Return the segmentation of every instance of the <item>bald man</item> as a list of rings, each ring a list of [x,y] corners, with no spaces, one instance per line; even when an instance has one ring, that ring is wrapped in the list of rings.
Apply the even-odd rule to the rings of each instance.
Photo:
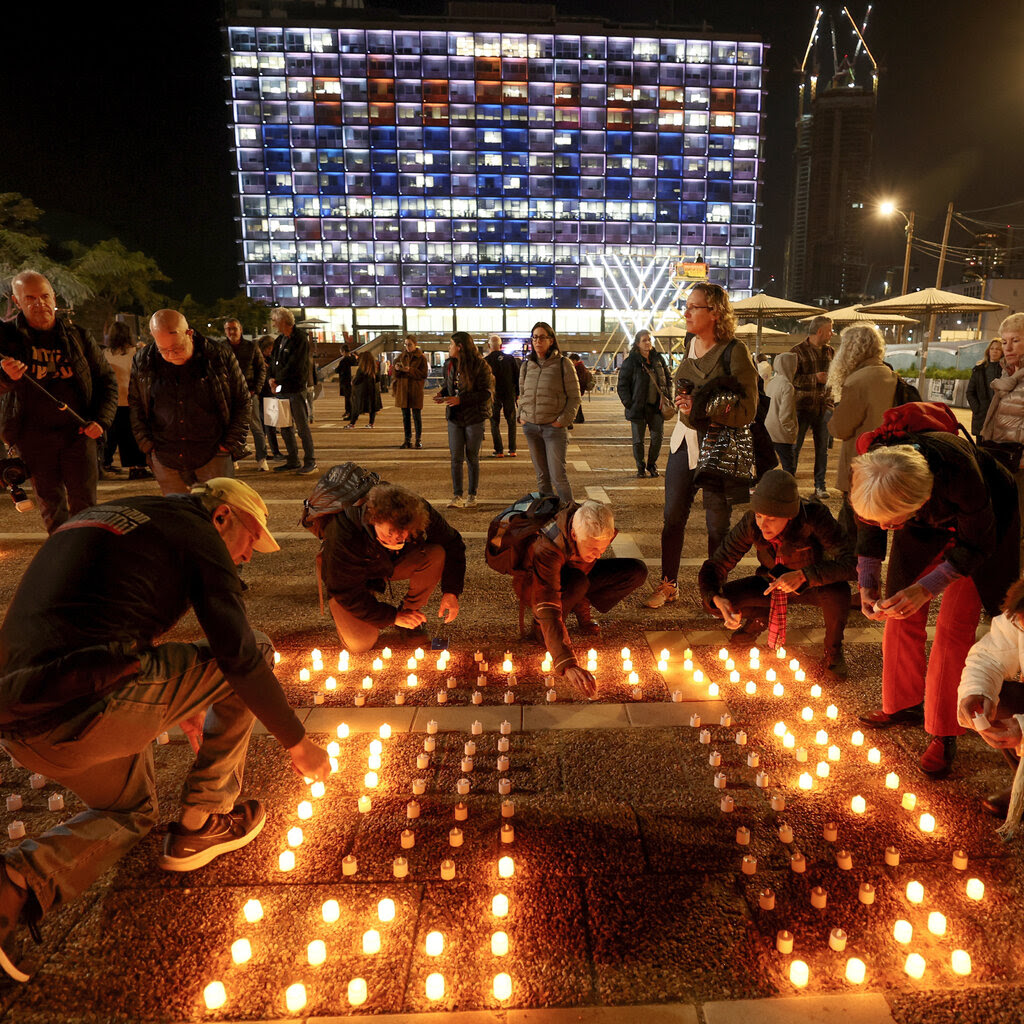
[[[163,494],[188,493],[191,486],[218,477],[233,477],[233,460],[243,456],[250,405],[249,392],[235,356],[229,348],[208,340],[192,328],[178,311],[163,308],[152,315],[149,327],[154,341],[135,356],[129,388],[129,402],[133,433],[152,470]]]
[[[27,465],[46,529],[51,533],[73,515],[96,503],[98,471],[96,441],[110,427],[117,409],[117,383],[113,372],[99,348],[83,329],[56,315],[56,298],[48,278],[34,271],[23,271],[12,280],[13,303],[20,310],[14,320],[0,324],[0,435],[7,444],[15,446]],[[60,406],[64,405],[86,421],[84,425]],[[29,378],[43,387],[51,398],[30,383]]]

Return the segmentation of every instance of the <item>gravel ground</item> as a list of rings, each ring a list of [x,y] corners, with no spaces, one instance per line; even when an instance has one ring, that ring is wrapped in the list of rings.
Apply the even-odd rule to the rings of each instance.
[[[357,813],[371,736],[340,739],[339,770],[308,821],[295,813],[308,791],[270,737],[253,738],[245,790],[266,802],[269,823],[256,843],[185,877],[165,874],[156,865],[165,826],[159,827],[79,900],[46,919],[40,974],[27,986],[0,985],[4,1022],[273,1019],[290,1017],[283,994],[293,982],[307,986],[306,1016],[347,1013],[349,979],[367,980],[366,1013],[722,1000],[790,995],[789,962],[798,956],[811,968],[807,992],[841,994],[856,989],[843,978],[847,956],[865,960],[868,990],[884,992],[896,1022],[979,1022],[1020,1021],[1024,941],[1017,926],[1024,874],[1018,843],[1003,845],[977,807],[978,797],[1009,780],[1003,762],[973,735],[963,739],[952,778],[930,783],[915,767],[926,740],[919,729],[868,734],[862,748],[849,744],[860,714],[878,704],[881,636],[854,613],[847,651],[851,679],[839,685],[809,673],[779,698],[727,683],[717,660],[718,641],[692,642],[695,659],[723,689],[733,722],[709,725],[709,744],[687,725],[640,729],[559,730],[510,736],[510,769],[497,770],[498,736],[478,735],[468,797],[455,792],[468,733],[439,734],[427,768],[416,768],[423,734],[397,735],[386,742],[370,814]],[[375,673],[369,656],[352,657],[348,673],[336,672],[338,644],[330,619],[319,616],[312,566],[316,545],[295,526],[310,480],[240,470],[271,502],[271,527],[283,535],[281,554],[260,557],[243,571],[252,623],[272,636],[282,653],[281,679],[293,704],[305,708],[332,669],[339,688],[322,692],[326,706],[350,706],[365,674],[374,678],[367,705],[435,705],[438,688],[461,707],[479,690],[485,705],[501,704],[507,682],[499,664],[507,648],[517,664],[516,703],[545,703],[537,645],[519,640],[512,590],[481,561],[482,537],[491,515],[534,485],[526,448],[518,459],[482,460],[481,509],[446,513],[468,537],[469,567],[461,614],[453,624],[431,629],[453,652],[443,676],[428,651],[414,690],[405,684],[410,646],[384,634],[395,653],[385,669]],[[602,487],[615,507],[620,534],[637,544],[656,577],[663,481],[635,479],[622,410],[613,398],[597,397],[571,439],[570,474],[579,494]],[[424,451],[400,452],[400,417],[389,406],[373,430],[340,431],[338,400],[317,404],[320,467],[353,458],[443,504],[448,494],[447,452],[439,410],[427,408]],[[643,634],[652,629],[699,631],[714,628],[696,598],[696,565],[684,566],[679,602],[654,612],[640,608],[646,587],[613,612],[598,643],[602,703],[632,701],[617,652],[629,646],[647,701],[673,707]],[[0,505],[0,600],[5,606],[38,542],[39,520]],[[46,809],[55,785],[31,791],[25,771],[7,766],[0,777],[2,794],[22,793],[26,807],[7,816],[36,836],[79,808],[70,792],[63,813]],[[191,753],[182,741],[156,747],[163,820],[173,818]],[[810,793],[797,789],[797,777],[826,756],[813,739],[825,727],[842,755]],[[291,872],[278,868],[288,830],[301,824],[304,836]],[[683,556],[698,560],[706,544],[698,502]],[[771,731],[783,720],[810,755],[802,765]],[[229,1001],[215,1013],[204,1010],[203,989],[214,978],[224,982]],[[306,684],[298,677],[315,645],[325,654],[325,669]],[[951,972],[950,952],[969,950],[974,968],[968,980]],[[928,962],[924,980],[914,982],[902,970],[911,949]],[[501,818],[498,778],[511,779],[516,813]],[[147,484],[104,482],[101,500],[146,490]],[[254,956],[244,967],[231,964],[231,942],[248,937]],[[512,998],[499,1004],[491,980],[501,970],[512,976]],[[327,963],[311,968],[305,946],[316,938],[327,943]],[[915,939],[905,948],[891,936],[896,918],[911,921]],[[445,996],[428,1001],[425,978],[436,971],[446,976]],[[810,666],[819,652],[795,633],[791,653]],[[792,629],[819,627],[814,609],[793,608]],[[927,913],[940,908],[948,919],[945,937],[928,934]],[[724,772],[736,810],[723,813],[715,773]],[[361,936],[372,927],[381,934],[381,953],[364,955]],[[407,818],[415,778],[425,780],[418,819]],[[426,935],[435,929],[446,936],[441,956],[426,956]],[[250,898],[262,901],[264,919],[249,925],[241,910]],[[507,919],[493,917],[490,900],[500,890],[510,899]],[[915,907],[905,894],[908,881],[923,883],[927,902]],[[380,923],[376,904],[387,897],[397,905],[394,921]],[[492,663],[480,688],[473,653],[479,647]],[[795,934],[792,956],[774,948],[780,928]],[[966,877],[985,881],[984,900],[967,899]],[[320,907],[332,898],[340,905],[339,921],[325,924]],[[514,856],[515,877],[498,879],[497,858]],[[509,954],[492,954],[491,934],[508,932]],[[828,948],[834,927],[848,933],[845,952]],[[811,907],[809,893],[817,885],[828,893],[824,910]],[[950,866],[955,847],[970,855],[966,872]],[[396,880],[392,865],[399,854],[408,860],[408,877]],[[739,870],[744,851],[758,858],[756,875]],[[195,620],[185,619],[171,636],[195,637]],[[863,881],[877,889],[870,907],[857,899]],[[938,822],[930,836],[916,826],[925,811]],[[753,834],[746,851],[735,843],[739,825]],[[795,849],[806,858],[803,874],[789,868]],[[899,866],[884,863],[888,845],[900,848]],[[907,790],[918,797],[914,813],[899,805]],[[456,878],[442,881],[440,864],[452,859]],[[863,817],[849,809],[855,794],[867,800]],[[582,701],[558,682],[558,702]],[[837,865],[838,848],[851,852],[852,869]],[[772,911],[759,906],[765,888],[776,894]],[[501,843],[500,826],[514,825],[514,843]],[[411,850],[399,845],[405,827],[416,835]],[[826,822],[837,824],[837,841],[822,838]],[[785,810],[771,810],[770,796],[786,795]],[[449,832],[458,825],[464,844],[452,848]],[[898,789],[885,789],[886,773],[899,773]],[[349,854],[359,864],[354,876],[343,873]],[[792,827],[793,842],[779,841],[782,824]],[[468,810],[465,822],[454,819],[460,798]],[[799,479],[809,489],[808,452]],[[823,717],[829,702],[839,709],[835,721]],[[751,750],[760,756],[760,770],[746,764]]]

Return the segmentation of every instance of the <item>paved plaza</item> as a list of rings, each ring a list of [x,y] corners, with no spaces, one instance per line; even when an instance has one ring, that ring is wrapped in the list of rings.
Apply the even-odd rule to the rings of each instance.
[[[511,582],[484,565],[482,544],[490,517],[535,486],[525,442],[517,458],[493,459],[485,436],[478,508],[446,511],[451,491],[444,412],[427,402],[422,450],[401,451],[401,418],[387,397],[374,429],[342,430],[341,400],[332,392],[317,403],[314,436],[320,469],[351,459],[419,492],[445,513],[466,539],[469,569],[459,618],[445,627],[428,606],[431,634],[451,652],[417,651],[385,632],[380,649],[342,661],[331,617],[320,613],[313,567],[318,542],[297,523],[314,478],[256,473],[251,459],[239,471],[266,498],[281,553],[259,556],[242,571],[251,623],[271,636],[281,653],[280,679],[313,736],[337,744],[338,769],[319,798],[291,772],[286,754],[258,727],[249,755],[245,793],[266,803],[268,824],[256,842],[189,875],[171,875],[157,868],[164,823],[81,899],[43,922],[42,968],[27,986],[0,985],[2,1021],[378,1020],[462,1024],[656,1024],[956,1022],[986,1024],[1024,1020],[1024,931],[1019,927],[1024,879],[1020,840],[1003,845],[977,803],[1010,780],[1003,760],[972,734],[963,738],[952,777],[932,783],[916,767],[926,738],[919,728],[858,734],[858,715],[879,705],[881,627],[853,613],[847,633],[848,682],[832,683],[816,674],[823,632],[815,608],[792,608],[786,657],[729,648],[729,633],[700,609],[695,577],[707,547],[699,501],[690,520],[677,603],[652,611],[641,606],[649,585],[604,617],[599,641],[572,635],[578,650],[595,649],[600,697],[590,704],[541,670],[542,649],[520,639]],[[627,425],[615,396],[588,397],[568,450],[575,496],[609,501],[616,511],[615,554],[643,557],[657,583],[663,480],[635,478]],[[50,783],[34,790],[24,769],[3,763],[2,797],[19,794],[24,806],[0,815],[36,836],[81,807],[74,796]],[[19,515],[5,498],[0,508],[0,586],[4,608],[44,536],[37,512]],[[163,823],[174,817],[191,748],[174,734],[156,749]],[[100,500],[156,491],[152,482],[101,481]],[[798,475],[804,494],[811,491],[809,446]],[[191,616],[170,637],[196,637]],[[905,968],[919,956],[920,978]],[[47,809],[59,792],[65,809]]]

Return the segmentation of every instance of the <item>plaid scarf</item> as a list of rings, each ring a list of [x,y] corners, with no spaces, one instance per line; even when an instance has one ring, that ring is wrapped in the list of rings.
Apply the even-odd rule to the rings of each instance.
[[[785,645],[786,636],[787,594],[776,587],[771,593],[770,600],[768,631],[768,648],[775,650]],[[776,567],[780,564],[779,557],[779,552],[781,545],[770,542],[774,551]]]

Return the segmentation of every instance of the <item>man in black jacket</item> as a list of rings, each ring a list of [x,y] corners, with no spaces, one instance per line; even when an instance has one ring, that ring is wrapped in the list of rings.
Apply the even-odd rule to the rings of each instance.
[[[317,468],[310,425],[310,411],[307,390],[310,385],[312,361],[311,346],[307,335],[302,329],[295,327],[294,315],[286,308],[276,308],[271,315],[271,325],[277,333],[270,366],[271,390],[275,397],[288,401],[294,425],[280,429],[288,454],[286,463],[274,468],[275,472],[295,470],[304,475],[313,473]],[[299,463],[296,431],[301,439],[303,450],[303,461]]]
[[[27,465],[45,526],[50,534],[72,515],[96,503],[98,471],[96,441],[111,426],[117,407],[117,384],[113,371],[87,332],[56,315],[56,299],[50,282],[41,274],[25,270],[12,280],[13,301],[20,311],[14,321],[0,323],[0,435],[7,444],[15,446]],[[58,402],[87,421],[83,427]],[[52,400],[31,384],[26,375],[50,393]]]
[[[262,424],[262,400],[260,396],[267,374],[266,362],[256,341],[244,337],[242,325],[239,320],[233,318],[225,321],[224,326],[225,335],[238,363],[250,395],[250,409],[249,426],[252,434],[256,452],[257,469],[265,472],[270,470],[267,461],[267,446]]]
[[[286,749],[299,776],[322,781],[331,769],[325,752],[309,740],[272,671],[273,645],[248,625],[236,565],[249,561],[253,551],[279,550],[267,527],[267,507],[256,492],[236,479],[213,479],[190,495],[134,497],[91,507],[54,532],[27,568],[0,629],[0,743],[21,764],[74,791],[86,807],[81,813],[3,852],[0,862],[0,968],[17,981],[29,980],[21,952],[23,925],[33,926],[43,914],[76,898],[152,829],[159,815],[152,742],[180,722],[197,754],[183,786],[181,820],[170,825],[159,864],[165,871],[188,872],[255,839],[267,818],[258,800],[239,801],[249,736],[257,718]],[[206,638],[196,643],[156,643],[191,607]]]
[[[450,623],[457,617],[465,579],[465,545],[460,534],[426,501],[402,487],[380,483],[368,493],[365,504],[350,506],[330,519],[325,527],[322,566],[323,583],[330,596],[330,607],[342,644],[353,654],[372,649],[383,629],[393,625],[410,632],[421,630],[426,620],[423,610],[440,580],[442,596],[437,616]],[[409,579],[409,589],[398,608],[376,597],[392,579]]]
[[[237,362],[230,350],[190,329],[185,318],[176,310],[162,309],[152,315],[149,328],[155,342],[140,350],[134,359],[129,388],[129,402],[133,432],[141,451],[145,454],[163,494],[188,493],[190,485],[217,477],[233,477],[233,459],[243,457],[251,404],[249,392]]]
[[[503,458],[504,454],[500,427],[501,417],[504,416],[508,434],[508,455],[516,458],[516,403],[519,396],[519,362],[512,355],[503,353],[501,338],[497,335],[491,335],[488,342],[490,350],[485,357],[494,377],[494,399],[490,418],[493,447],[492,457]]]
[[[705,607],[710,613],[720,615],[738,642],[753,643],[768,625],[770,644],[774,631],[781,632],[780,644],[784,643],[787,603],[814,604],[822,609],[825,627],[824,651],[821,668],[837,679],[847,675],[842,643],[850,606],[850,581],[857,575],[853,536],[848,536],[824,504],[800,499],[796,478],[780,468],[766,472],[751,494],[751,509],[738,522],[699,571],[698,582]],[[726,583],[727,577],[752,546],[761,565],[754,575]]]

